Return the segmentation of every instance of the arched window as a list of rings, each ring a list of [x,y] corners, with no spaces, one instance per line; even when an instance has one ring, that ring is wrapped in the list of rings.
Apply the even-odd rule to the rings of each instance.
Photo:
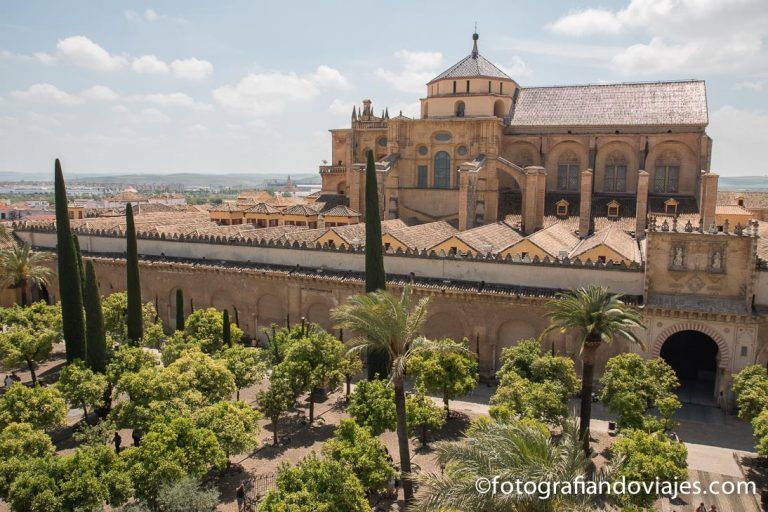
[[[494,116],[497,117],[504,117],[506,113],[505,110],[505,106],[503,100],[497,100],[494,104]]]
[[[657,159],[655,163],[654,186],[654,192],[659,193],[677,193],[679,188],[680,158],[674,151],[664,151]]]
[[[571,151],[565,151],[560,157],[558,164],[557,190],[578,191],[579,183],[579,159],[577,155]]]
[[[449,154],[444,151],[440,151],[435,155],[434,162],[434,178],[433,182],[435,188],[450,188],[450,170],[451,160]]]
[[[527,149],[521,149],[514,153],[513,163],[521,167],[527,167],[533,165],[533,157],[531,151]]]
[[[455,113],[456,117],[464,117],[465,113],[465,103],[462,101],[457,101],[455,107]]]
[[[619,152],[612,152],[608,157],[606,161],[604,180],[604,192],[626,192],[627,163],[626,158]]]

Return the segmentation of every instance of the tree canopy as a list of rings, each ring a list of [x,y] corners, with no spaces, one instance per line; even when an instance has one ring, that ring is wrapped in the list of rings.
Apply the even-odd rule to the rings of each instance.
[[[460,343],[450,339],[444,339],[435,342],[435,347],[422,350],[414,354],[408,361],[408,371],[416,376],[416,385],[431,393],[438,393],[443,399],[445,409],[449,410],[449,400],[465,395],[475,388],[479,379],[477,358],[474,353],[470,352],[466,339]]]

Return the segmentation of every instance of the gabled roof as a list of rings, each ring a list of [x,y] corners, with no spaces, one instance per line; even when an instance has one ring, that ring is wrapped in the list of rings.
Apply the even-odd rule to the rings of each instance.
[[[708,115],[705,82],[697,80],[641,83],[598,84],[544,87],[521,87],[512,115],[511,126],[590,126],[687,125],[704,126],[708,124]]]
[[[401,229],[393,230],[388,234],[396,239],[408,248],[421,250],[430,248],[448,239],[452,236],[457,233],[456,229],[445,221],[439,221],[406,227]]]
[[[316,216],[319,214],[319,211],[311,205],[303,204],[296,204],[285,209],[283,212],[286,215]]]
[[[244,208],[232,203],[223,203],[210,209],[209,208],[209,212],[243,212]]]
[[[478,33],[473,34],[474,45],[472,53],[440,74],[429,82],[429,84],[439,80],[455,78],[464,78],[483,77],[508,80],[512,79],[478,52],[477,45]]]
[[[637,241],[618,226],[612,226],[595,233],[591,236],[581,241],[577,247],[569,254],[569,258],[575,258],[596,247],[603,245],[611,249],[627,260],[640,262],[641,258]]]
[[[497,222],[473,228],[469,230],[457,233],[455,237],[474,250],[484,254],[489,251],[492,254],[496,254],[513,245],[524,238],[520,233],[509,224],[505,222]]]
[[[347,243],[357,242],[361,245],[365,245],[365,223],[359,223],[342,226],[333,227],[323,231],[316,239],[318,239],[327,233],[332,232]],[[381,221],[382,234],[388,233],[392,231],[405,228],[406,224],[401,219],[390,219]]]
[[[280,213],[280,210],[266,203],[261,202],[245,210],[246,213],[271,214],[275,214]]]
[[[362,215],[360,213],[344,205],[336,205],[328,210],[321,213],[325,216],[353,217],[359,217]]]
[[[529,241],[554,257],[558,257],[561,251],[569,253],[578,245],[580,241],[566,222],[558,222],[536,232],[526,237]]]

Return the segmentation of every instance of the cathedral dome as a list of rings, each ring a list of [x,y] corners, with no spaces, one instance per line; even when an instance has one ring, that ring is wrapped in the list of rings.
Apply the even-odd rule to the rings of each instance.
[[[473,35],[473,50],[469,55],[440,74],[429,82],[428,85],[441,80],[461,78],[485,78],[509,80],[513,79],[484,57],[479,54],[477,42],[479,35],[475,32]]]

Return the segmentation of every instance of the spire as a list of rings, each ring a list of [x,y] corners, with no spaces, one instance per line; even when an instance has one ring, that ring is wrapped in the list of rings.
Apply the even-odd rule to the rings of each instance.
[[[472,36],[473,42],[472,58],[476,59],[479,56],[477,40],[478,42],[479,37],[478,33],[475,31]]]
[[[385,107],[384,117],[385,119],[389,119],[388,106],[386,109]]]
[[[353,108],[352,114],[351,116],[352,120],[356,120],[357,118],[356,109],[354,105]]]

